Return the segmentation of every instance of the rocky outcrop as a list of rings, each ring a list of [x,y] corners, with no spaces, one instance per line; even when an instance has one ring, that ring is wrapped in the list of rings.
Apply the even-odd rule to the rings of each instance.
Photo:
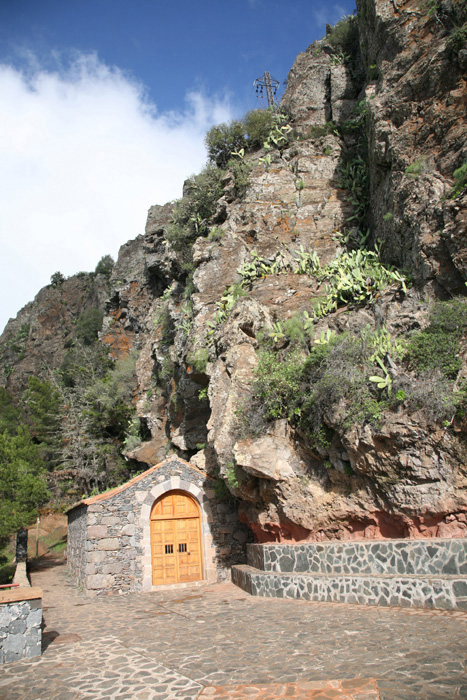
[[[462,293],[465,287],[467,249],[466,244],[466,196],[450,201],[453,172],[467,161],[467,142],[464,117],[467,94],[465,71],[457,56],[449,48],[455,26],[453,18],[437,16],[440,8],[431,13],[415,0],[397,3],[386,0],[358,0],[357,5],[366,67],[372,66],[374,79],[368,82],[365,92],[367,110],[371,196],[370,223],[374,236],[380,240],[384,258],[408,270],[419,283],[432,285],[437,293],[447,296]]]
[[[358,26],[352,21],[352,42],[359,32],[360,47],[351,42],[351,56],[336,44],[338,33],[331,33],[299,55],[290,73],[282,105],[295,135],[272,149],[248,152],[243,159],[251,174],[241,197],[236,190],[234,172],[222,176],[223,193],[203,235],[194,242],[188,257],[168,241],[173,205],[150,207],[145,233],[122,247],[113,275],[100,340],[115,359],[137,351],[135,399],[139,418],[152,438],[126,454],[146,466],[161,460],[168,449],[178,451],[209,476],[222,477],[231,493],[239,499],[239,515],[261,541],[412,537],[458,537],[467,533],[467,487],[465,421],[461,416],[445,425],[401,400],[386,406],[378,420],[344,424],[341,404],[325,412],[326,440],[314,443],[291,421],[260,422],[249,410],[261,343],[269,336],[276,350],[286,345],[281,328],[292,319],[302,319],[326,296],[326,284],[315,275],[297,274],[297,266],[314,253],[323,267],[363,236],[380,250],[381,261],[409,270],[413,284],[409,289],[395,283],[380,290],[372,305],[343,304],[312,323],[315,340],[331,332],[356,337],[384,328],[399,340],[427,326],[432,299],[464,293],[467,273],[465,193],[450,199],[453,171],[467,161],[467,136],[463,125],[466,89],[464,59],[449,49],[450,28],[427,14],[415,0],[399,4],[385,0],[358,0]],[[9,384],[13,388],[23,361],[38,365],[26,344],[25,360],[15,360]],[[8,338],[19,332],[27,319],[23,312],[8,328]],[[58,308],[61,290],[49,290],[51,308]],[[459,381],[466,377],[465,337]],[[396,384],[399,369],[392,363],[389,376]],[[260,273],[245,277],[255,264]]]
[[[59,368],[73,339],[75,326],[82,313],[93,308],[103,311],[109,291],[108,282],[105,276],[85,273],[80,273],[54,286],[49,285],[40,290],[35,299],[24,307],[13,320],[11,318],[0,337],[1,369],[2,373],[1,382],[15,397],[21,397],[28,384],[28,378],[33,375],[46,375],[48,371]]]

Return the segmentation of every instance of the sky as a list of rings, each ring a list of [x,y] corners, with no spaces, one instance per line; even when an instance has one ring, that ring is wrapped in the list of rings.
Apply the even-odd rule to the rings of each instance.
[[[248,111],[265,106],[257,98],[253,82],[267,71],[281,83],[280,93],[297,54],[325,35],[326,23],[333,24],[354,10],[355,0],[180,0],[174,4],[164,0],[0,0],[0,299],[0,331],[58,270],[66,276],[94,270],[101,257],[110,253],[116,260],[120,246],[143,232],[148,208],[181,197],[183,181],[206,165],[204,134],[214,124],[240,117]]]

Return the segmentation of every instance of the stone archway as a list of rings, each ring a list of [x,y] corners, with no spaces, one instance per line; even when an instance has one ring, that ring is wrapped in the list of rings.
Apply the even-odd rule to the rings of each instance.
[[[216,554],[211,529],[211,524],[213,517],[208,499],[203,490],[194,484],[177,476],[173,476],[168,479],[156,485],[148,492],[142,492],[140,498],[141,506],[139,524],[143,535],[142,542],[142,566],[143,572],[142,591],[158,590],[163,584],[154,587],[151,542],[151,513],[155,503],[162,496],[173,491],[183,492],[194,500],[199,509],[200,519],[202,563],[202,572],[203,580],[210,584],[217,581],[218,576],[215,558]],[[179,586],[194,585],[190,583],[166,584]]]
[[[152,507],[150,519],[151,541],[152,581],[153,586],[187,583],[202,580],[203,576],[200,509],[192,496],[182,491],[171,491],[158,498]]]

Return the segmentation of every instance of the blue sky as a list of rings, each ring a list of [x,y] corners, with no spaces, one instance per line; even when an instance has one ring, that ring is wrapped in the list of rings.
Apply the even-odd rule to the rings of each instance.
[[[209,0],[179,0],[176,4],[158,0],[0,0],[0,240],[2,248],[0,267],[1,298],[0,328],[60,270],[65,275],[93,269],[102,255],[109,253],[116,257],[119,246],[143,231],[148,206],[180,197],[183,180],[206,162],[202,136],[213,123],[229,120],[260,106],[252,83],[267,70],[283,84],[297,54],[325,34],[325,22],[334,23],[354,10],[354,0],[323,1],[319,0],[238,0],[232,3]]]

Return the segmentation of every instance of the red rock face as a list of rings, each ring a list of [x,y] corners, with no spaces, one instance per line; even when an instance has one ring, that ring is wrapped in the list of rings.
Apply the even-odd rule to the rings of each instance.
[[[467,515],[463,512],[452,514],[441,514],[424,517],[410,518],[402,516],[392,516],[385,512],[369,514],[365,519],[359,520],[349,518],[347,522],[335,524],[328,530],[309,531],[292,523],[266,523],[262,524],[249,522],[245,519],[245,515],[240,511],[241,520],[249,526],[253,533],[256,543],[289,542],[295,543],[305,541],[358,540],[409,539],[438,538],[454,538],[467,536]]]
[[[108,316],[110,322],[107,327],[107,332],[103,333],[100,338],[102,343],[109,348],[109,352],[113,359],[120,359],[128,356],[133,348],[134,344],[134,332],[123,328],[119,323],[122,316],[122,308],[116,310],[111,312]]]

